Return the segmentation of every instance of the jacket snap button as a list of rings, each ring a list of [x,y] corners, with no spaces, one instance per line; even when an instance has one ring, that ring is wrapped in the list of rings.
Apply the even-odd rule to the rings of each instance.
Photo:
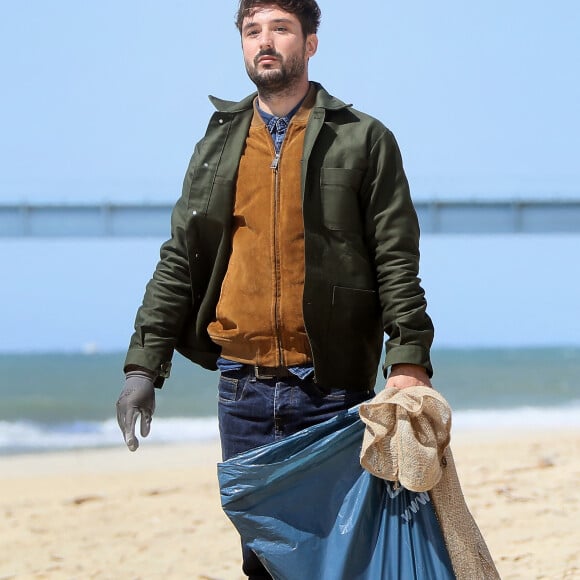
[[[193,210],[192,213],[192,215],[195,215],[193,216],[197,215],[197,211],[195,210]]]
[[[224,122],[224,120],[220,118],[218,121],[219,124],[223,124]]]

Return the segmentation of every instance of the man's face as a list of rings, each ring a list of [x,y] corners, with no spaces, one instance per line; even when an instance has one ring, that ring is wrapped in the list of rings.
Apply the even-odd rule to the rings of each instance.
[[[246,69],[250,78],[259,90],[274,92],[283,91],[300,81],[307,80],[307,61],[315,53],[317,45],[316,35],[308,35],[305,39],[300,22],[296,16],[281,10],[273,5],[258,8],[251,16],[244,18],[241,35],[243,53]]]

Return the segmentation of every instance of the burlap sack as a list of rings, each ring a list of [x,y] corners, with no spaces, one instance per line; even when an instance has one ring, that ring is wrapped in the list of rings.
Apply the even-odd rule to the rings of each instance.
[[[440,479],[442,474],[441,459],[450,439],[451,421],[451,409],[441,394],[431,388],[418,386],[408,389],[387,388],[368,402],[361,404],[359,413],[366,426],[361,454],[361,465],[376,476],[389,481],[398,481],[406,489],[416,492],[428,491],[434,487]]]
[[[393,388],[385,389],[374,398],[360,406],[360,416],[366,426],[361,453],[361,465],[376,476],[389,481],[398,482],[404,487],[413,491],[428,491],[438,518],[456,578],[460,580],[495,580],[500,578],[481,533],[467,506],[461,489],[449,443],[451,426],[451,409],[441,394],[428,387],[418,386],[400,390]]]

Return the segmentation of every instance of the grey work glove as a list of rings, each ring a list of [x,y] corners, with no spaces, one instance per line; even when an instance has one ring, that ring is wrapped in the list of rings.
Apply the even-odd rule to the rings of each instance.
[[[140,414],[140,432],[142,437],[146,437],[149,433],[153,414],[155,409],[155,397],[154,378],[152,374],[143,370],[134,370],[126,373],[125,385],[116,404],[118,423],[128,447],[131,451],[135,451],[139,446],[139,442],[135,434],[135,428],[137,419]]]

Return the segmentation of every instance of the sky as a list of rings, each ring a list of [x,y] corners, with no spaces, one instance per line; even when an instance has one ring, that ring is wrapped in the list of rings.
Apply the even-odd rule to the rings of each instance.
[[[580,5],[577,1],[493,0],[485,2],[367,1],[321,0],[322,18],[319,49],[310,64],[310,76],[335,95],[383,121],[397,136],[414,199],[556,199],[580,197]],[[202,137],[212,109],[207,94],[237,100],[254,90],[243,68],[239,36],[234,26],[235,1],[138,0],[83,2],[77,0],[29,1],[3,0],[0,22],[0,202],[175,201],[179,195],[183,176],[195,143]],[[436,328],[436,346],[509,346],[580,345],[580,307],[578,303],[580,235],[423,235],[421,275]],[[0,238],[3,273],[0,288],[0,351],[125,349],[146,282],[155,266],[161,239],[42,240]]]

